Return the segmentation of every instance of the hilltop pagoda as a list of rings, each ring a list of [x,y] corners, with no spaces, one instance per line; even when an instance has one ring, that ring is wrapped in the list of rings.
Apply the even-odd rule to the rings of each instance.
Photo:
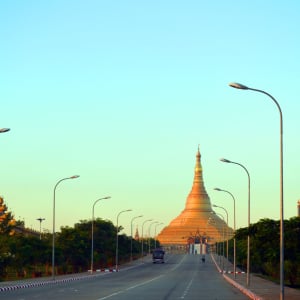
[[[226,237],[227,232],[229,237],[233,237],[233,230],[216,214],[214,212],[211,205],[210,199],[205,189],[204,185],[201,162],[201,157],[199,147],[196,156],[196,162],[194,174],[194,178],[192,188],[186,200],[185,208],[176,218],[171,221],[169,225],[162,229],[157,238],[162,246],[182,246],[191,243],[191,240],[195,241],[200,239],[210,244],[222,241],[227,238]]]

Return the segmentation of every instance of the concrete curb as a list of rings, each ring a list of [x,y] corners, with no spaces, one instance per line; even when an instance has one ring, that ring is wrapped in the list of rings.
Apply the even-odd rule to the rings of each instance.
[[[264,299],[260,297],[248,289],[239,284],[235,281],[227,276],[220,268],[215,260],[214,256],[211,253],[211,257],[217,268],[219,272],[220,273],[221,273],[225,280],[229,282],[232,285],[238,289],[243,293],[249,297],[254,300],[262,300]]]
[[[245,288],[241,285],[236,282],[235,281],[224,274],[223,275],[223,276],[225,279],[226,280],[235,287],[241,291],[246,295],[252,299],[255,300],[262,300],[264,299],[258,296],[254,293],[248,289]]]
[[[80,276],[68,278],[57,280],[52,280],[36,282],[26,283],[28,284],[20,284],[9,286],[4,287],[0,287],[0,291],[9,291],[26,288],[42,286],[52,284],[56,284],[74,281],[90,278],[92,278],[93,277],[89,275],[87,276]]]
[[[17,290],[18,289],[29,288],[43,286],[52,284],[52,285],[64,283],[81,280],[89,279],[94,278],[98,276],[100,276],[100,274],[96,274],[96,272],[99,273],[111,273],[120,271],[121,270],[109,269],[103,269],[99,270],[95,270],[97,271],[92,274],[79,276],[70,277],[61,279],[38,281],[32,282],[6,286],[0,287],[0,292]]]
[[[34,281],[32,282],[15,284],[15,285],[0,286],[0,292],[11,291],[19,289],[29,288],[43,286],[53,284],[51,285],[65,283],[80,280],[89,279],[94,278],[98,276],[105,275],[103,274],[98,274],[101,273],[112,273],[119,272],[123,269],[124,270],[130,269],[135,267],[134,265],[132,266],[128,266],[124,265],[122,269],[108,268],[98,269],[91,274],[91,270],[88,270],[88,275],[79,275],[71,277],[59,279],[52,280],[48,280]]]

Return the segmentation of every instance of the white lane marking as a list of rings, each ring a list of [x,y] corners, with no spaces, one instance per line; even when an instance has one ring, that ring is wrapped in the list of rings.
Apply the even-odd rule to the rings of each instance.
[[[96,299],[98,300],[102,300],[110,298],[119,294],[124,293],[124,291],[127,291],[138,287],[146,284],[158,279],[159,278],[163,276],[164,276],[166,275],[162,275],[158,276],[149,280],[143,282],[139,284],[129,287],[124,290],[121,290],[119,291],[104,297]]]
[[[158,279],[159,278],[166,275],[160,275],[156,277],[141,283],[128,288],[124,290],[120,290],[120,291],[114,293],[101,298],[96,299],[98,300],[104,300],[110,298],[114,296],[122,293],[127,290],[133,289],[140,286],[144,285]],[[182,263],[183,261],[186,257],[186,255],[184,255],[179,263],[173,268],[170,270],[172,271],[176,270]]]
[[[118,291],[120,292],[116,292],[110,295],[97,299],[98,300],[108,299],[109,298],[119,294],[123,293],[123,291]]]
[[[193,282],[194,278],[194,276],[190,281],[185,290],[180,298],[180,299],[184,299],[188,293],[191,286]]]
[[[180,298],[180,299],[184,299],[187,295],[188,294],[191,287],[195,278],[197,271],[194,271],[193,275],[187,286],[185,290]]]
[[[184,255],[178,264],[174,266],[171,270],[171,271],[175,271],[182,263],[183,261],[186,257],[186,255]]]
[[[162,275],[158,276],[149,280],[136,285],[128,288],[125,290],[130,290],[135,288],[146,284],[158,279],[159,278],[163,276],[164,276],[166,275]]]

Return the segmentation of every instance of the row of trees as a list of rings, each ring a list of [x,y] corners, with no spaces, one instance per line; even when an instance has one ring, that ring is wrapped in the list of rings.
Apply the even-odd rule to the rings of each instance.
[[[251,272],[258,273],[272,277],[275,280],[279,281],[280,273],[280,223],[281,222],[269,219],[262,219],[258,222],[250,225],[250,227],[238,229],[236,232],[236,260],[239,267],[246,270],[247,262],[247,237],[249,232],[250,240],[250,266]],[[284,221],[284,254],[285,258],[284,262],[285,276],[291,286],[295,286],[300,284],[300,217],[295,217]],[[233,262],[233,240],[229,240],[229,259]],[[223,242],[219,246],[222,252]]]
[[[0,280],[4,280],[8,278],[12,278],[50,275],[52,272],[52,234],[48,233],[41,236],[37,235],[36,236],[24,233],[18,233],[22,222],[16,222],[0,197]],[[74,273],[89,270],[91,262],[91,232],[92,220],[83,220],[71,227],[61,227],[61,231],[56,233],[55,256],[56,274]],[[105,220],[99,218],[94,221],[94,268],[97,269],[111,267],[115,264],[116,236],[117,229],[111,221]],[[118,258],[119,264],[130,260],[131,252],[131,247],[133,259],[141,256],[141,241],[135,240],[124,234],[119,234],[118,241]],[[151,246],[154,246],[154,239],[147,240],[143,243],[150,241]],[[120,226],[118,232],[124,229]]]
[[[16,234],[10,235],[0,234],[0,279],[4,280],[7,278],[51,275],[52,271],[52,234],[43,234],[41,239],[37,236],[29,236]],[[78,223],[73,227],[61,227],[61,231],[56,234],[55,253],[56,273],[61,274],[74,273],[86,271],[90,269],[91,261],[91,221],[83,220]],[[111,267],[115,264],[116,238],[116,228],[111,221],[105,220],[99,218],[94,221],[94,264],[94,269],[98,269]],[[120,264],[130,260],[132,246],[133,260],[141,256],[141,242],[130,237],[124,234],[119,234],[118,241],[118,260]],[[150,238],[150,245],[154,247],[154,240]],[[122,230],[122,227],[118,227],[118,232]],[[148,245],[148,239],[143,242]]]

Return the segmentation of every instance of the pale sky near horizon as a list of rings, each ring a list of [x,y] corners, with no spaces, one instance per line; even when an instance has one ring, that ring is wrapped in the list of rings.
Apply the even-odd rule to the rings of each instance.
[[[219,162],[221,156],[243,164],[249,171],[251,178],[251,224],[263,218],[279,219],[279,112],[271,99],[260,93],[229,88],[228,83],[234,81],[268,92],[278,100],[283,112],[284,130],[284,182],[285,220],[297,215],[297,202],[300,198],[299,178],[300,162],[299,122],[300,42],[300,2],[295,0],[279,1],[168,1],[125,1],[61,0],[41,1],[1,0],[0,5],[0,88],[1,110],[0,127],[12,128],[10,132],[0,134],[0,193],[17,219],[24,220],[27,227],[39,230],[38,218],[45,218],[41,228],[52,231],[53,189],[60,179],[78,174],[80,178],[61,182],[56,191],[56,230],[63,226],[72,226],[81,220],[91,219],[93,202],[108,195],[112,199],[100,201],[95,208],[95,216],[110,220],[115,224],[118,212],[128,209],[134,210],[119,216],[119,223],[129,235],[132,217],[144,215],[134,223],[139,226],[148,219],[167,224],[181,213],[192,186],[197,148],[199,143],[205,187],[212,203],[223,206],[229,211],[229,225],[233,226],[233,202],[228,194],[212,190],[216,187],[230,191],[236,199],[237,228],[247,226],[247,179],[245,171],[235,165]]]

